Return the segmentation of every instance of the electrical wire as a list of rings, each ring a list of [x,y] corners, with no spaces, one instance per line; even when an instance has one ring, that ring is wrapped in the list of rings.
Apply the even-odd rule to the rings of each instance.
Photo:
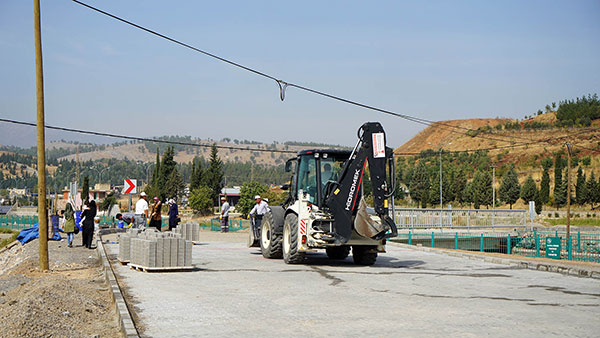
[[[451,125],[447,123],[434,121],[394,112],[340,97],[294,83],[285,81],[261,71],[255,69],[216,55],[160,33],[132,22],[110,13],[77,0],[71,0],[80,5],[97,12],[129,25],[154,35],[218,60],[258,75],[267,78],[276,82],[280,90],[280,98],[283,102],[285,98],[285,92],[288,87],[292,87],[335,100],[371,110],[401,118],[417,123],[435,127],[445,126],[449,128],[477,132],[476,137],[484,138],[501,142],[514,142],[513,139],[520,139],[528,141],[535,141],[530,139],[516,136],[509,136],[499,135],[499,137],[510,137],[511,140],[495,138],[480,134],[478,130],[465,127]]]
[[[221,149],[230,149],[247,151],[258,152],[283,153],[294,154],[298,152],[290,150],[263,149],[235,146],[228,146],[212,144],[195,143],[175,141],[163,140],[115,134],[78,129],[54,126],[46,125],[45,127],[49,129],[92,135],[124,139],[148,142],[160,143],[176,145],[193,146],[197,147],[210,148],[214,146]],[[33,123],[0,118],[0,122],[3,122],[16,124],[36,127],[37,125]]]

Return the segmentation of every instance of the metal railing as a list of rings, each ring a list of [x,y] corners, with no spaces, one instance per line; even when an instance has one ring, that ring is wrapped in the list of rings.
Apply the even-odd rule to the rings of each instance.
[[[38,223],[38,216],[16,216],[0,215],[0,227],[4,228],[15,229],[24,229],[32,227],[34,224]]]
[[[600,233],[572,233],[571,237],[567,238],[566,233],[554,232],[527,231],[512,233],[482,233],[478,234],[468,233],[441,233],[437,232],[425,233],[415,233],[411,232],[401,233],[393,240],[412,245],[460,250],[503,253],[509,255],[517,255],[529,257],[546,257],[546,238],[551,237],[561,237],[560,259],[590,262],[600,262]]]
[[[527,225],[527,210],[518,210],[498,209],[494,210],[484,209],[429,209],[407,208],[395,209],[394,220],[398,228],[415,229],[440,228],[458,229],[497,228],[525,228]]]

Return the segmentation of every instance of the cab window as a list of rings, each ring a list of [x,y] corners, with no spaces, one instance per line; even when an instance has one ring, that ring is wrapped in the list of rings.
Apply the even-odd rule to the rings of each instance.
[[[300,161],[298,170],[297,191],[302,190],[310,195],[309,201],[312,203],[315,203],[317,196],[316,164],[315,157],[310,156],[303,156]]]

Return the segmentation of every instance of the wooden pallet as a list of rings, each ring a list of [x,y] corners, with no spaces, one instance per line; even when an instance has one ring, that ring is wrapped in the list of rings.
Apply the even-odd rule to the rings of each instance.
[[[128,266],[132,269],[139,271],[148,272],[178,272],[191,271],[195,269],[195,267],[193,266],[164,267],[145,267],[137,264],[129,263]]]

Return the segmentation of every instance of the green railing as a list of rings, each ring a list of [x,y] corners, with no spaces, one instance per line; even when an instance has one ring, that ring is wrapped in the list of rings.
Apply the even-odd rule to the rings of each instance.
[[[33,226],[33,224],[38,223],[38,216],[14,216],[0,215],[0,227],[4,228],[15,229],[24,229],[29,228]]]
[[[571,233],[571,239],[567,238],[566,233],[552,232],[533,232],[501,233],[482,233],[478,234],[468,233],[439,233],[434,232],[428,233],[415,233],[411,232],[399,234],[395,241],[416,245],[441,248],[485,252],[493,252],[531,257],[546,257],[546,238],[551,237],[561,237],[561,248],[560,259],[591,262],[600,262],[600,233]]]

